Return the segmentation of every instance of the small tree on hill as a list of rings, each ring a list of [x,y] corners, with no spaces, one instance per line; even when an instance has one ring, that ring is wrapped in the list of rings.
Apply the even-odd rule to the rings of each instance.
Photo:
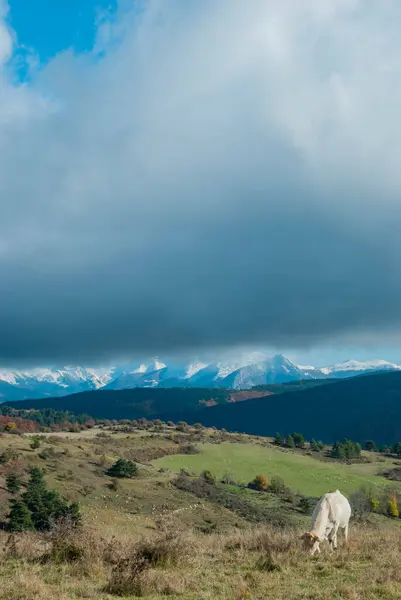
[[[15,494],[21,489],[21,478],[13,471],[9,471],[6,475],[5,479],[6,483],[6,488],[10,493]]]
[[[300,433],[296,433],[295,431],[292,435],[295,445],[298,448],[303,448],[305,444],[305,440],[303,435]]]
[[[34,525],[32,521],[31,514],[25,503],[19,499],[14,499],[10,501],[11,506],[11,510],[8,519],[8,527],[10,531],[15,532],[20,532],[34,529]]]
[[[188,428],[188,424],[185,421],[181,421],[177,423],[176,430],[182,432],[186,432]]]
[[[30,446],[34,451],[34,449],[38,449],[41,445],[42,439],[40,436],[32,436],[30,442]]]
[[[333,446],[331,454],[332,458],[340,459],[341,460],[359,458],[361,453],[361,447],[359,443],[346,439],[345,439],[340,442],[338,440]]]
[[[286,446],[291,449],[295,448],[295,443],[294,439],[292,435],[288,435],[286,439]]]
[[[56,491],[48,490],[41,470],[37,468],[32,468],[30,474],[30,478],[26,486],[26,490],[18,501],[10,500],[11,510],[9,521],[9,526],[15,528],[18,519],[18,527],[22,527],[21,523],[25,522],[28,529],[32,527],[38,531],[48,531],[60,519],[67,519],[72,526],[78,526],[80,522],[80,514],[78,504],[73,502],[69,505]],[[27,510],[30,516],[30,520],[21,517],[21,515],[27,515]],[[20,507],[22,502],[25,508]]]
[[[269,485],[268,479],[265,475],[261,474],[258,474],[248,485],[248,487],[255,490],[260,491],[264,491],[268,489]]]
[[[128,460],[123,459],[119,458],[107,471],[106,474],[114,478],[130,478],[135,477],[138,473],[138,468],[135,462]]]
[[[401,442],[397,442],[392,448],[393,453],[396,454],[398,455],[396,456],[401,456]]]
[[[275,437],[273,443],[278,446],[281,446],[282,444],[282,437],[279,432],[276,432]]]
[[[364,447],[366,451],[375,452],[377,452],[377,448],[375,442],[371,440],[369,440],[364,443]]]

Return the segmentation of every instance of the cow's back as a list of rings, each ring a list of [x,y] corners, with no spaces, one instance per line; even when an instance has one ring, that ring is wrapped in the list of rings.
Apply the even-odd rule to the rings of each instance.
[[[338,491],[324,495],[328,503],[330,511],[330,520],[335,523],[340,527],[344,527],[347,526],[351,515],[351,508],[349,502],[345,496],[344,496]]]

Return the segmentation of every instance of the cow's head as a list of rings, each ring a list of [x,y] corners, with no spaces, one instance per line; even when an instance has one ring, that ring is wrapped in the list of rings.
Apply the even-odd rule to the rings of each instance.
[[[314,532],[307,532],[302,535],[301,538],[304,543],[305,548],[307,549],[312,556],[317,552],[320,552],[320,544],[321,540],[318,535]]]

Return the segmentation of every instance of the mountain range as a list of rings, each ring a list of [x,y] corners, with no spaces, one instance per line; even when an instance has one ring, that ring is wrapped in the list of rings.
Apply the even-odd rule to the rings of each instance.
[[[201,362],[182,364],[165,363],[157,359],[146,362],[116,365],[103,368],[92,368],[77,366],[69,366],[62,368],[38,368],[30,370],[0,370],[0,401],[20,400],[64,396],[81,392],[100,389],[113,390],[140,388],[212,388],[242,390],[259,386],[305,380],[330,379],[341,379],[378,371],[401,371],[401,365],[381,360],[363,362],[352,360],[326,367],[303,366],[297,365],[281,354],[271,355],[261,352],[254,352],[226,360],[227,358],[206,364]]]

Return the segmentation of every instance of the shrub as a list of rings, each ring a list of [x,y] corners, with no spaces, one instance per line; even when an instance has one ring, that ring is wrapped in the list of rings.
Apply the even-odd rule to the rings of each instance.
[[[367,451],[373,452],[377,452],[377,448],[375,442],[371,440],[369,440],[364,443],[364,449]]]
[[[397,518],[399,517],[399,511],[397,503],[397,499],[394,493],[388,501],[387,509],[390,517]]]
[[[202,478],[208,483],[214,485],[216,481],[216,478],[214,474],[209,470],[204,470],[201,475]]]
[[[112,479],[111,482],[110,482],[107,484],[110,490],[114,491],[118,491],[120,485],[118,479]]]
[[[106,472],[106,474],[112,477],[123,478],[132,478],[138,474],[138,468],[135,462],[128,460],[123,459],[119,458]]]
[[[34,435],[36,436],[32,436],[30,440],[30,447],[33,449],[38,449],[40,446],[42,441],[42,437],[40,436]]]
[[[371,498],[370,500],[371,508],[372,512],[378,512],[380,507],[380,501],[377,499]]]
[[[184,421],[179,421],[181,422],[177,423],[176,430],[182,432],[186,432],[188,428],[188,426],[186,422]]]
[[[282,493],[285,489],[285,483],[283,479],[279,476],[273,476],[271,479],[269,489],[272,492],[278,494]]]
[[[111,594],[121,596],[131,596],[138,597],[143,596],[142,583],[142,578],[144,574],[152,568],[159,567],[174,566],[182,563],[191,551],[191,545],[187,543],[179,536],[167,534],[152,540],[145,540],[141,542],[131,550],[129,554],[120,558],[115,561],[109,582],[105,591]]]
[[[371,490],[365,487],[362,487],[357,491],[350,495],[350,502],[352,510],[354,517],[360,520],[364,520],[367,516],[372,510],[372,494]]]
[[[303,513],[308,514],[310,510],[310,502],[308,498],[304,496],[300,498],[299,505],[298,505],[300,509]]]
[[[255,490],[260,491],[266,491],[269,485],[268,480],[266,476],[262,474],[258,474],[248,485],[248,487]]]
[[[20,457],[20,453],[17,451],[13,449],[9,448],[2,453],[0,455],[0,464],[2,465],[6,465],[11,462],[16,460]]]
[[[194,444],[189,443],[191,444],[185,444],[179,447],[178,452],[178,453],[182,454],[195,455],[200,453],[200,451],[198,447]]]

